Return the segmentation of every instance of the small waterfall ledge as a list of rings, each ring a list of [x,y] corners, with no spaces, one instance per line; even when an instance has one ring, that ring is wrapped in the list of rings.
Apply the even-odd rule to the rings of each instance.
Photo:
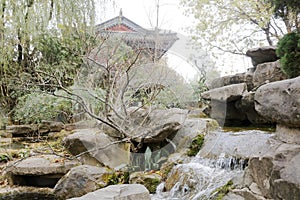
[[[208,199],[215,194],[216,189],[221,187],[233,179],[242,176],[244,168],[247,166],[247,160],[238,159],[231,157],[226,158],[223,153],[218,159],[206,159],[198,157],[193,158],[189,163],[181,164],[175,166],[170,173],[168,179],[157,187],[157,191],[155,195],[152,195],[152,200],[178,200],[189,199],[193,200],[204,199]],[[164,188],[171,188],[169,192],[164,192]]]

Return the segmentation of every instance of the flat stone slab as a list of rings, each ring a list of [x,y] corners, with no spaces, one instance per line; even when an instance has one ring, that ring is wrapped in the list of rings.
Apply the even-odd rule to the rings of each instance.
[[[90,193],[78,198],[72,198],[68,200],[94,200],[98,199],[105,200],[151,200],[149,192],[146,188],[146,187],[140,184],[123,184],[121,185],[112,185],[102,189],[100,189],[94,192]]]
[[[5,171],[6,173],[10,173],[14,175],[32,175],[39,176],[37,175],[58,174],[63,174],[67,173],[70,169],[79,164],[75,161],[71,161],[54,155],[40,155],[42,156],[29,157],[25,159],[20,161],[12,162],[6,167]]]
[[[246,158],[250,158],[255,156],[259,156],[263,155],[272,150],[269,140],[270,138],[274,137],[274,134],[256,130],[249,131],[245,131],[236,133],[237,132],[212,132],[205,136],[205,143],[199,152],[199,155],[204,158],[217,158],[221,155],[224,155],[225,157]]]
[[[241,83],[239,84],[235,84],[222,87],[210,90],[201,94],[202,98],[209,100],[215,100],[219,101],[228,102],[234,101],[240,99],[247,90],[247,86],[246,83]]]
[[[25,200],[32,200],[36,199],[43,200],[57,200],[57,199],[53,193],[53,189],[49,188],[44,188],[26,187],[8,187],[4,188],[0,188],[0,200],[20,200],[18,199]]]
[[[264,46],[266,47],[261,47],[248,50],[246,53],[246,55],[252,59],[252,62],[253,66],[257,66],[259,64],[267,62],[272,62],[277,60],[278,58],[276,54],[276,47],[272,46]]]

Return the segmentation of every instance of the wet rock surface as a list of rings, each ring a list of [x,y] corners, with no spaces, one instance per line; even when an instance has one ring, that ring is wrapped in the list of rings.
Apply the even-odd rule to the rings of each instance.
[[[206,135],[204,145],[199,152],[198,155],[204,158],[212,158],[217,159],[221,154],[225,157],[230,157],[246,159],[257,156],[263,155],[272,150],[275,144],[271,144],[269,139],[276,136],[273,132],[273,134],[261,131],[253,130],[252,131],[236,132],[212,132]]]

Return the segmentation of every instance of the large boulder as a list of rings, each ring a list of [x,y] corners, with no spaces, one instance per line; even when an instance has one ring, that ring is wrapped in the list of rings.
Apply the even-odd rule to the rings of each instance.
[[[275,152],[270,155],[266,155],[261,157],[255,157],[250,159],[248,168],[246,172],[253,179],[249,182],[256,183],[263,196],[269,199],[278,199],[295,200],[299,199],[300,195],[300,169],[299,165],[300,161],[300,146],[296,145],[286,144],[282,143],[276,150]]]
[[[149,192],[146,188],[145,186],[138,184],[124,184],[122,185],[112,185],[107,187],[85,195],[81,197],[69,199],[72,200],[93,200],[97,199],[106,200],[151,200]]]
[[[280,62],[278,61],[274,61],[276,62],[270,62],[257,65],[257,67],[253,75],[253,83],[255,88],[267,83],[287,79],[287,75],[283,73],[283,72],[280,67]]]
[[[84,195],[88,193],[104,187],[107,186],[108,181],[108,177],[112,174],[112,171],[106,168],[86,165],[82,165],[73,168],[65,175],[61,178],[55,186],[54,189],[54,194],[61,199],[65,199],[74,197],[78,197]]]
[[[128,110],[128,114],[129,118],[123,121],[116,116],[115,115],[111,117],[115,121],[122,125],[127,134],[127,136],[131,137],[133,141],[137,142],[150,143],[155,143],[164,141],[168,137],[176,134],[181,127],[187,117],[188,110],[184,110],[176,108],[166,109],[156,109],[151,111],[146,109],[140,109],[133,107]],[[104,132],[112,137],[120,137],[120,133],[112,128],[108,126],[102,125]]]
[[[108,136],[97,129],[82,129],[68,136],[63,140],[63,144],[70,153],[75,156],[79,156],[79,158],[84,164],[97,165],[107,166],[111,168],[115,168],[121,165],[129,164],[130,160],[130,146],[128,143],[124,143],[116,142],[118,140]]]
[[[6,177],[11,185],[35,186],[38,187],[53,187],[63,175],[67,173],[71,168],[76,166],[79,162],[72,161],[53,155],[43,155],[39,156],[29,157],[20,161],[11,162],[6,168],[4,172]]]
[[[219,125],[217,121],[213,119],[207,118],[188,118],[184,123],[181,129],[179,130],[174,138],[172,138],[172,141],[176,147],[175,151],[178,152],[183,151],[190,146],[190,145],[192,141],[197,135],[201,134],[206,135],[209,131],[214,130],[219,128]]]
[[[210,88],[208,89],[213,89],[218,88],[229,85],[237,84],[242,83],[246,83],[247,85],[247,89],[250,90],[253,88],[253,83],[252,81],[253,77],[253,73],[248,72],[246,73],[240,73],[233,75],[224,76],[219,78],[214,79],[208,87]]]
[[[201,94],[202,98],[208,100],[215,100],[225,102],[231,102],[240,99],[242,96],[247,90],[247,85],[244,83],[239,83],[241,84],[237,84],[225,86],[223,87],[210,90]]]
[[[236,102],[240,100],[245,93],[247,93],[247,86],[244,82],[239,84],[230,85],[210,90],[206,92],[202,93],[202,98],[206,99],[211,101],[210,106],[209,114],[211,118],[216,119],[221,126],[226,125],[224,126],[241,125],[247,125],[249,122],[245,114],[241,110],[237,109]]]
[[[267,62],[271,62],[275,61],[279,59],[276,54],[276,47],[272,46],[264,46],[266,47],[261,47],[248,50],[246,53],[247,56],[251,58],[253,66],[257,66],[259,64]]]
[[[279,124],[283,124],[285,126],[289,127],[300,128],[300,77],[297,78],[280,81],[275,82],[264,85],[259,88],[258,89],[255,94],[255,108],[258,113],[269,120]]]
[[[272,150],[269,141],[270,138],[274,137],[274,135],[267,132],[253,130],[251,131],[246,131],[237,133],[233,132],[210,132],[205,138],[205,142],[203,146],[199,152],[198,155],[204,158],[212,158],[217,159],[221,155],[228,157],[232,157],[237,158],[246,159],[263,155]],[[251,147],[251,149],[248,148]]]

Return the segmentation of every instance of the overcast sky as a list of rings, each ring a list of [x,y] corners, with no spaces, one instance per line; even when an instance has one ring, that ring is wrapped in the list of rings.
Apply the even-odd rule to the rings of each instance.
[[[159,1],[159,14],[158,19],[159,23],[159,28],[174,31],[183,35],[188,36],[187,28],[191,27],[195,24],[193,18],[189,18],[184,15],[184,10],[180,4],[180,0],[119,0],[115,0],[115,5],[107,7],[101,18],[98,19],[99,23],[110,19],[119,15],[120,8],[124,16],[145,28],[153,28],[156,26],[157,14],[157,2]],[[238,73],[239,72],[245,72],[247,68],[251,67],[251,65],[248,58],[244,57],[237,57],[232,55],[227,56],[216,60],[216,64],[220,71],[222,75]],[[182,62],[178,59],[172,59],[176,61],[170,63],[173,65],[172,68],[176,68],[186,78],[190,79],[194,77],[195,71],[191,69]],[[181,49],[184,50],[185,46]],[[98,13],[100,10],[98,8]],[[173,66],[176,64],[178,66]],[[179,52],[175,52],[178,54]],[[185,65],[184,67],[181,66]]]
[[[115,0],[116,5],[112,7],[107,8],[107,12],[106,12],[103,20],[107,20],[114,17],[118,16],[121,8],[122,8],[123,14],[126,17],[145,28],[153,28],[156,26],[157,12],[157,0]],[[180,0],[159,0],[159,28],[164,29],[172,30],[183,34],[186,27],[192,24],[192,20],[183,15],[183,10],[179,4]]]

